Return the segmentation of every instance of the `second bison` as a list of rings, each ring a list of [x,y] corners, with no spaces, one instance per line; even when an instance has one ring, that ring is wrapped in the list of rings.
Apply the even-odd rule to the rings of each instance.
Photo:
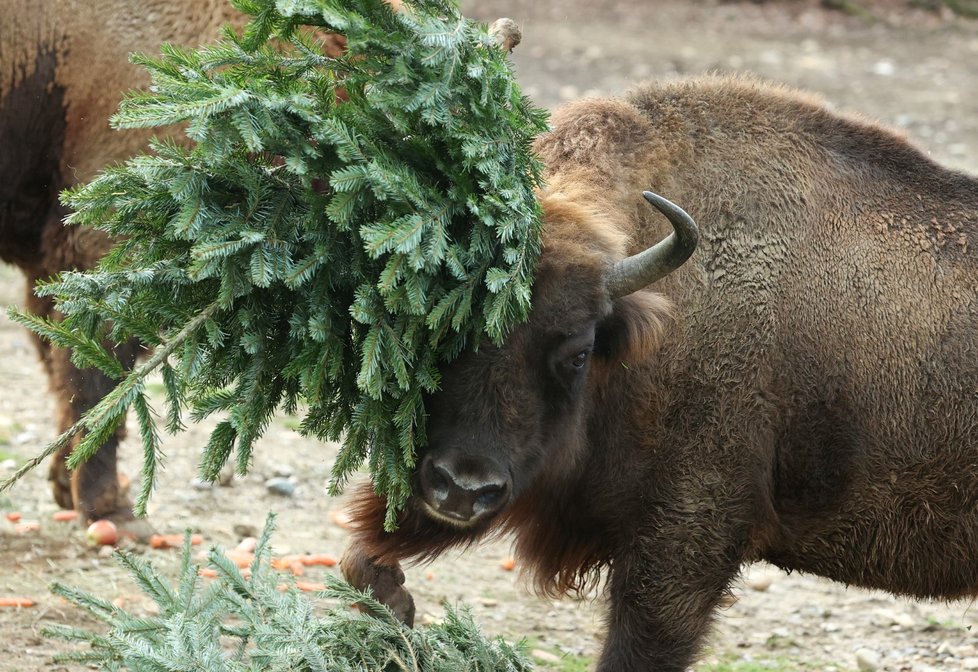
[[[162,1],[109,0],[82,4],[65,0],[6,0],[0,25],[0,260],[20,267],[27,279],[26,309],[40,316],[57,317],[52,300],[34,295],[33,285],[66,270],[91,269],[112,242],[95,229],[64,226],[62,219],[67,213],[58,200],[59,191],[92,177],[109,163],[126,159],[146,145],[150,131],[112,131],[108,121],[126,90],[147,83],[148,76],[126,62],[130,51],[155,51],[163,41],[190,46],[216,37],[222,25],[237,16],[224,0]],[[133,521],[131,505],[116,476],[116,457],[122,429],[86,463],[69,473],[64,459],[80,438],[54,457],[49,471],[55,500],[62,508],[79,510],[83,521],[108,517],[126,524],[130,532],[147,535],[149,526]],[[114,387],[114,382],[94,369],[80,370],[70,361],[69,353],[40,339],[34,339],[57,400],[58,430],[64,431]],[[130,341],[115,350],[122,362],[132,364],[139,346]]]

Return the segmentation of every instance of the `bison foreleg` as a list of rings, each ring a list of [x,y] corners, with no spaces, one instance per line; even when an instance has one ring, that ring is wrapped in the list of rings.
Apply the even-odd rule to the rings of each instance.
[[[341,560],[340,565],[344,578],[352,585],[361,590],[370,588],[375,599],[389,607],[397,618],[410,627],[414,627],[415,607],[413,597],[404,586],[405,576],[399,564],[382,564],[368,555],[360,545],[352,542],[347,548]]]
[[[597,671],[602,672],[684,672],[694,661],[703,639],[709,630],[717,606],[728,593],[730,584],[738,574],[744,546],[736,540],[746,536],[718,525],[716,518],[706,521],[678,516],[668,525],[656,524],[655,534],[645,535],[626,552],[613,560],[609,584],[610,602],[607,638]]]

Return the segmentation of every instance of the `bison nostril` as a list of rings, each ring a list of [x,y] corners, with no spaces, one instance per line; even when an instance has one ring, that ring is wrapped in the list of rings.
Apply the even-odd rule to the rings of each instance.
[[[434,501],[440,505],[448,499],[450,493],[452,481],[451,475],[441,467],[435,466],[428,475],[428,489]]]
[[[478,492],[473,506],[474,512],[478,515],[494,512],[500,508],[504,502],[509,486],[505,484],[500,485],[494,484],[485,486]]]

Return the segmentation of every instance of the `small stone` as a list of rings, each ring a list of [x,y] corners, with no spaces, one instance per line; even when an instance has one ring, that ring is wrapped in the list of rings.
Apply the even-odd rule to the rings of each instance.
[[[753,590],[759,592],[764,592],[769,589],[773,582],[773,577],[769,574],[761,574],[748,577],[745,581],[745,585],[746,585]]]
[[[881,609],[877,611],[877,622],[881,625],[894,625],[906,628],[912,628],[916,623],[914,617],[907,613],[888,609]]]
[[[970,657],[962,659],[961,664],[962,668],[966,670],[978,670],[978,657]]]
[[[16,445],[20,445],[36,441],[38,437],[36,433],[30,430],[26,430],[19,433],[13,438],[13,443]]]
[[[231,529],[238,538],[257,537],[259,532],[255,526],[247,524],[235,524]]]
[[[894,75],[896,70],[895,66],[892,62],[885,60],[881,60],[874,64],[872,68],[873,73],[882,76],[890,76]]]
[[[232,487],[235,475],[235,470],[234,465],[226,464],[219,474],[218,483],[221,487]]]
[[[0,471],[13,471],[17,466],[17,462],[12,459],[7,459],[0,462]]]
[[[855,652],[857,669],[863,672],[872,672],[876,670],[880,667],[880,658],[878,653],[868,648],[860,648]]]
[[[208,481],[197,478],[195,478],[192,483],[192,489],[200,491],[207,491],[213,489],[213,482]]]
[[[426,611],[421,618],[421,624],[425,626],[439,625],[443,623],[443,618],[437,616]]]
[[[596,60],[602,58],[604,55],[604,51],[599,45],[595,45],[591,44],[584,51],[583,55],[585,59],[590,60]]]
[[[558,94],[559,98],[563,101],[570,101],[578,98],[580,90],[576,87],[572,85],[565,85],[560,87]]]
[[[498,600],[490,598],[481,598],[479,601],[482,606],[489,607],[494,607],[499,604]]]
[[[894,615],[894,624],[908,628],[913,628],[916,624],[916,619],[910,614],[903,612],[896,612]]]
[[[295,493],[296,485],[296,481],[289,478],[275,477],[267,480],[264,485],[267,491],[272,494],[285,497],[292,497]]]
[[[276,477],[287,478],[291,477],[294,473],[292,466],[285,464],[281,464],[273,467],[272,472],[273,476]]]
[[[559,655],[540,649],[533,649],[530,653],[531,657],[541,662],[548,663],[559,663],[561,659]]]

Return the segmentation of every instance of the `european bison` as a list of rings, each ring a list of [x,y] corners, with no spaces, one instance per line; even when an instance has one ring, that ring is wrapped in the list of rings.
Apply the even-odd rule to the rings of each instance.
[[[692,662],[717,606],[744,563],[759,560],[857,585],[918,597],[953,598],[978,595],[978,246],[978,180],[937,165],[902,137],[867,121],[835,114],[812,97],[746,79],[703,78],[642,88],[623,99],[588,100],[565,107],[535,147],[546,164],[544,252],[539,264],[530,320],[510,333],[503,347],[484,347],[446,367],[441,391],[428,400],[430,447],[420,456],[413,497],[395,533],[382,532],[384,501],[365,488],[354,497],[359,528],[344,561],[344,574],[356,584],[371,586],[408,621],[414,609],[397,561],[430,557],[498,530],[515,533],[517,551],[543,593],[581,592],[606,572],[610,607],[599,671],[682,671]],[[654,284],[621,278],[619,261],[664,237],[665,220],[641,198],[648,188],[682,203],[702,228],[699,248],[688,263]],[[673,211],[680,230],[692,229]]]
[[[55,314],[51,301],[37,298],[31,290],[35,282],[67,269],[89,269],[106,250],[110,241],[96,231],[64,227],[61,220],[66,213],[57,200],[59,191],[79,181],[90,179],[109,162],[121,160],[143,148],[150,133],[112,131],[107,122],[125,91],[146,83],[145,73],[126,62],[131,51],[156,52],[163,41],[192,46],[213,38],[232,15],[226,0],[113,0],[81,4],[64,0],[6,0],[0,25],[0,260],[17,265],[28,277],[27,308],[41,316]],[[50,474],[55,498],[60,507],[77,509],[85,520],[109,517],[128,522],[132,519],[131,505],[119,486],[116,471],[116,451],[121,431],[89,462],[70,474],[63,463],[69,449],[52,459]],[[65,430],[112,388],[113,382],[96,371],[75,369],[65,351],[35,339],[58,402],[58,429]],[[119,348],[120,359],[131,364],[139,347],[133,342]]]

